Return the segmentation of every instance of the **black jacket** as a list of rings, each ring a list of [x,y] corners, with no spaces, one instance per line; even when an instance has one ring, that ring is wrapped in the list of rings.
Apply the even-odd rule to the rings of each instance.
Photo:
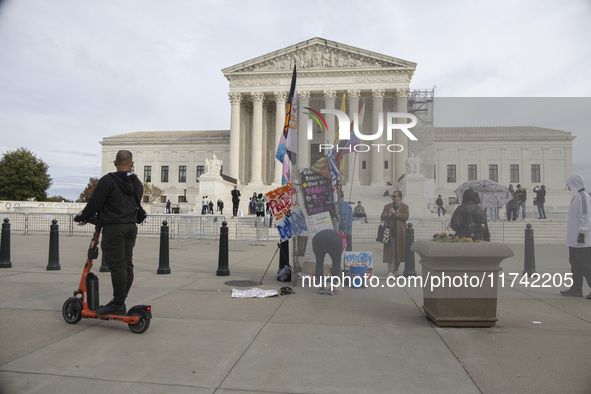
[[[536,202],[539,203],[545,203],[545,199],[546,191],[545,189],[534,189],[534,191],[536,194]]]
[[[98,221],[100,225],[113,224],[136,223],[137,213],[137,208],[136,195],[139,202],[143,194],[143,186],[141,182],[135,174],[121,171],[117,171],[103,176],[99,181],[86,206],[80,215],[81,220],[86,221],[97,213],[98,215]]]
[[[457,207],[454,212],[451,219],[451,227],[455,232],[455,236],[464,237],[468,235],[473,235],[486,241],[490,241],[490,236],[485,215],[481,207],[473,202],[466,202]]]
[[[233,189],[231,192],[232,197],[232,201],[234,202],[238,202],[240,199],[241,194],[238,189]]]

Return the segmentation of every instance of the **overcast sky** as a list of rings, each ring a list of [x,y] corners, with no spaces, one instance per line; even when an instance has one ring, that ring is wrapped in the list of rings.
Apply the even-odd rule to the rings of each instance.
[[[586,0],[403,1],[284,1],[115,0],[0,0],[0,154],[24,146],[47,163],[53,180],[49,194],[76,199],[92,176],[100,176],[101,140],[107,136],[136,131],[230,129],[229,86],[220,69],[316,37],[320,37],[418,63],[411,85],[412,89],[435,89],[437,97],[591,97],[591,2]],[[588,117],[591,110],[575,114],[580,120],[573,123],[572,116],[556,114],[556,120],[575,134],[575,169],[591,163],[585,146],[591,146]]]

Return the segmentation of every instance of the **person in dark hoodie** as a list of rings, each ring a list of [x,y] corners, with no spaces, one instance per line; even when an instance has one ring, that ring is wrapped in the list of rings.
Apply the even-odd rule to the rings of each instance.
[[[130,172],[134,164],[131,152],[122,150],[117,153],[114,163],[117,171],[106,174],[99,181],[85,208],[73,220],[84,224],[95,215],[97,215],[97,225],[102,228],[102,240],[101,247],[106,264],[110,270],[113,289],[113,299],[106,305],[98,307],[96,311],[98,315],[115,314],[126,314],[125,301],[134,279],[132,257],[137,234],[137,202],[141,200],[143,193],[143,185],[136,175]]]
[[[462,204],[456,208],[452,216],[450,226],[455,231],[455,235],[461,237],[473,236],[477,239],[481,240],[490,241],[490,235],[488,229],[486,217],[483,210],[479,204],[478,206],[479,199],[478,194],[471,189],[468,189],[463,192]]]

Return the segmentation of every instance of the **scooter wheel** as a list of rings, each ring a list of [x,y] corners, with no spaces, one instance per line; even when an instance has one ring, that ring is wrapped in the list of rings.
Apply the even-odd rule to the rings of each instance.
[[[70,324],[75,324],[79,322],[82,318],[81,309],[78,304],[80,301],[73,297],[67,300],[63,305],[62,310],[62,314],[65,321]]]
[[[134,333],[139,334],[143,333],[149,328],[151,320],[140,314],[134,314],[134,316],[138,316],[140,318],[139,319],[138,323],[134,324],[130,324],[128,325],[130,330]]]

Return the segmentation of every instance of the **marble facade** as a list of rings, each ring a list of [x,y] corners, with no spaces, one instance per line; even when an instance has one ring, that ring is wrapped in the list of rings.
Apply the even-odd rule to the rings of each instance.
[[[316,109],[341,109],[341,99],[345,101],[350,120],[364,102],[365,108],[362,130],[367,135],[375,133],[381,121],[384,125],[387,112],[413,112],[415,93],[409,86],[416,67],[415,63],[319,38],[308,40],[221,70],[229,82],[229,104],[230,130],[167,132],[137,132],[103,138],[103,174],[112,170],[112,159],[120,148],[134,151],[135,171],[145,182],[147,166],[151,169],[150,182],[164,190],[167,197],[174,203],[184,200],[191,202],[200,197],[198,173],[215,154],[223,163],[223,174],[235,179],[240,187],[270,190],[280,185],[281,175],[280,163],[275,159],[277,144],[283,128],[286,104],[294,62],[297,62],[298,126],[298,167],[307,167],[323,154],[318,151],[319,144],[333,142],[336,116],[326,115],[329,133],[314,125],[312,141],[307,139],[307,117],[305,107]],[[563,192],[565,180],[572,172],[572,135],[564,131],[530,127],[498,128],[433,128],[432,124],[417,130],[419,141],[411,141],[401,132],[396,132],[392,141],[386,140],[386,133],[367,144],[399,144],[405,149],[395,154],[384,149],[346,155],[344,184],[384,191],[389,181],[394,189],[407,172],[409,154],[421,158],[419,173],[433,184],[434,195],[427,198],[431,204],[438,193],[449,198],[458,186],[470,176],[489,179],[489,167],[496,165],[500,184],[520,183],[530,190],[537,184],[546,184],[549,194]],[[450,182],[447,177],[448,165],[456,168],[455,182]],[[534,166],[539,166],[540,182],[533,182],[532,175]],[[520,182],[510,182],[510,176],[515,176],[515,164],[518,168]],[[168,168],[168,177],[164,183],[164,167]],[[432,123],[432,100],[428,112]],[[179,175],[184,165],[185,181]]]

